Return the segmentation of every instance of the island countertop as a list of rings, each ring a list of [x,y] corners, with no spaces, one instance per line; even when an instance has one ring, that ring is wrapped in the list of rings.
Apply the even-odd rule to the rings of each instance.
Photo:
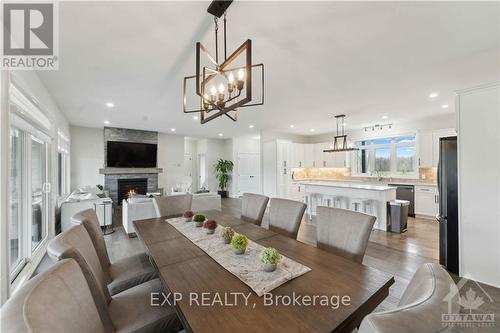
[[[344,182],[324,181],[298,181],[297,183],[308,186],[319,186],[330,187],[345,188],[365,190],[380,191],[387,191],[396,190],[396,188],[391,186],[380,185],[376,185],[357,183]]]

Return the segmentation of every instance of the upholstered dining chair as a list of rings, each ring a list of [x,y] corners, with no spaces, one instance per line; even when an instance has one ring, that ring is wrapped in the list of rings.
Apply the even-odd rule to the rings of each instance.
[[[1,313],[1,331],[5,333],[34,332],[65,332],[106,333],[111,331],[106,329],[102,321],[86,280],[79,266],[74,260],[66,259],[58,262],[44,272],[27,281],[17,292],[13,294],[3,306]]]
[[[147,254],[143,252],[125,257],[112,263],[110,261],[104,237],[96,214],[93,209],[88,209],[75,214],[72,218],[72,224],[83,224],[91,239],[97,254],[105,276],[108,289],[111,295],[113,295],[152,279],[156,278],[158,274],[151,263]]]
[[[241,219],[247,222],[249,222],[260,226],[269,200],[267,196],[257,194],[249,193],[244,193],[242,197],[242,204]]]
[[[450,313],[459,313],[460,307],[458,302],[459,298],[458,289],[453,280],[444,268],[437,264],[431,263],[425,263],[417,270],[403,294],[397,308],[391,310],[378,312],[367,315],[363,320],[357,333],[390,333],[394,332],[403,333],[442,332],[448,332],[449,327],[443,326],[442,315]]]
[[[186,211],[191,209],[192,201],[192,194],[182,194],[180,195],[172,195],[157,197],[153,197],[153,202],[157,217],[170,216],[181,215]]]
[[[306,207],[304,203],[297,201],[276,198],[272,198],[270,202],[269,219],[269,230],[276,232],[296,240],[298,232]]]
[[[181,326],[173,308],[169,306],[165,307],[154,307],[150,306],[152,292],[163,292],[163,287],[159,279],[150,280],[119,293],[111,296],[106,285],[106,274],[101,265],[91,239],[83,225],[75,225],[51,240],[48,245],[47,252],[51,258],[58,260],[73,259],[78,263],[88,285],[106,332],[167,332],[172,331],[177,332]]]
[[[362,213],[343,209],[324,207],[317,207],[317,247],[323,249],[333,252],[357,262],[362,263],[368,242],[376,217]]]

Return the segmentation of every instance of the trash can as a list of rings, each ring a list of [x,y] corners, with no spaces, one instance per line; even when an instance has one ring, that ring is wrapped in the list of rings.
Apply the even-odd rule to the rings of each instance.
[[[409,209],[410,202],[406,200],[393,200],[388,203],[388,226],[391,232],[402,233],[407,230],[408,208]]]

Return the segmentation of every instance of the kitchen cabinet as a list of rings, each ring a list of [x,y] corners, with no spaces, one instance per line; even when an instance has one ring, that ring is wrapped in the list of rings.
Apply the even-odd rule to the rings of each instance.
[[[304,201],[305,193],[305,185],[295,183],[291,183],[289,189],[287,199],[292,200],[303,202]]]
[[[418,163],[419,167],[425,168],[429,168],[434,166],[434,162],[433,135],[432,131],[423,131],[418,134],[419,145],[418,143],[419,151],[419,156]]]
[[[439,196],[437,186],[423,185],[415,185],[415,214],[421,216],[432,218],[435,218],[439,211]]]
[[[325,153],[324,150],[329,149],[330,144],[327,142],[323,142],[325,143],[318,143],[314,144],[314,166],[317,168],[332,168],[334,163],[333,154],[329,153]]]
[[[291,181],[291,168],[292,142],[284,140],[277,140],[277,196],[280,198],[286,198]]]
[[[451,136],[456,136],[456,131],[452,128],[448,129],[443,129],[431,131],[423,131],[419,132],[418,138],[419,156],[418,163],[419,167],[425,168],[432,167],[437,167],[439,162],[439,142],[440,138]]]
[[[305,145],[301,143],[293,143],[292,146],[292,167],[295,168],[302,168],[306,167],[305,160]]]
[[[305,167],[314,167],[314,144],[304,144],[304,161]]]

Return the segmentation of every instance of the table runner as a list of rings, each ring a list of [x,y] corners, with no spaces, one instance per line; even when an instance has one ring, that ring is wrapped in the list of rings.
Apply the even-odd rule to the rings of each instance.
[[[185,218],[174,218],[164,220],[174,227],[187,238],[210,256],[220,265],[247,285],[259,296],[271,291],[286,282],[304,274],[310,271],[310,268],[295,261],[283,255],[275,271],[273,272],[264,272],[262,268],[262,264],[259,259],[259,254],[264,247],[250,240],[247,248],[244,254],[238,255],[234,253],[231,245],[223,243],[222,238],[219,234],[222,227],[218,225],[214,234],[207,234],[205,228],[195,226],[194,222],[185,222]]]

